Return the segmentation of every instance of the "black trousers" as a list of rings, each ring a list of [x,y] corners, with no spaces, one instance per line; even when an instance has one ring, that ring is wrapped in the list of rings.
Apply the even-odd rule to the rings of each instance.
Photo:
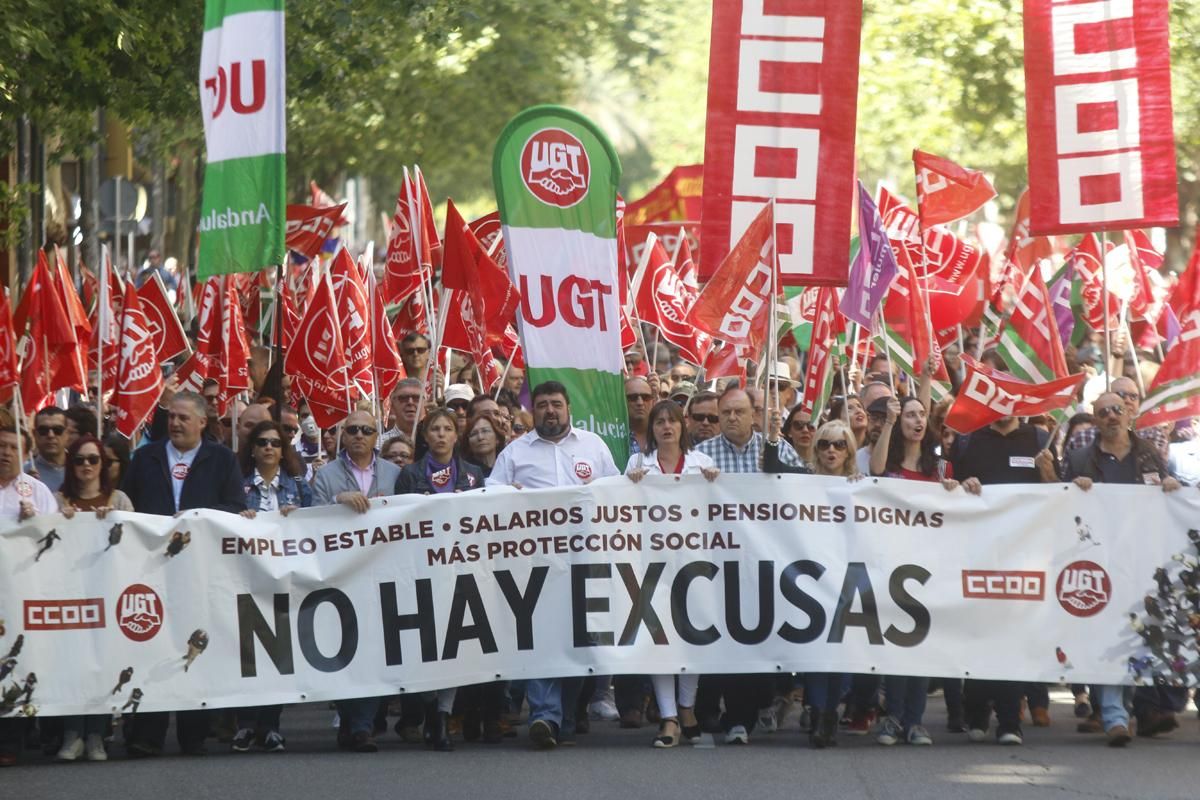
[[[170,720],[170,712],[139,712],[133,716],[130,726],[130,743],[138,743],[162,751],[164,747]],[[210,710],[176,711],[176,737],[181,751],[189,751],[197,749],[202,746],[208,734],[210,719]]]
[[[653,693],[647,676],[642,675],[630,676],[619,675],[612,678],[615,704],[619,713],[623,714],[628,711],[633,710],[643,713],[646,703],[646,699]]]
[[[722,719],[722,726],[727,731],[736,726],[740,725],[751,731],[757,722],[759,709],[768,707],[773,701],[775,674],[764,674],[707,675],[702,677],[700,685],[713,694],[705,699],[706,703],[711,703],[714,694],[718,702],[723,695],[725,703],[725,713]],[[697,702],[697,714],[701,712],[699,696]]]
[[[963,697],[965,718],[969,728],[986,730],[989,725],[991,713],[994,709],[997,718],[999,733],[1019,731],[1020,700],[1024,693],[1025,684],[1013,681],[964,680]]]

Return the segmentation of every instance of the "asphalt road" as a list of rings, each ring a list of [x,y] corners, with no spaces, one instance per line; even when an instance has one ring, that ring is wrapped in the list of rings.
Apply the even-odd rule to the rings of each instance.
[[[1184,715],[1181,729],[1161,740],[1138,739],[1124,752],[1107,749],[1099,736],[1077,734],[1067,694],[1055,692],[1050,729],[1027,728],[1024,747],[968,743],[964,735],[944,732],[945,712],[940,697],[931,698],[926,721],[935,740],[933,748],[881,747],[869,738],[842,737],[836,749],[813,752],[794,725],[774,734],[756,735],[749,746],[680,747],[662,752],[649,747],[654,729],[620,730],[615,722],[595,722],[576,747],[540,753],[529,750],[523,737],[495,746],[458,743],[456,753],[435,753],[402,743],[390,732],[380,738],[380,752],[371,756],[336,752],[330,711],[318,704],[287,709],[283,717],[288,753],[234,755],[210,741],[210,755],[202,758],[169,755],[150,761],[126,761],[121,755],[104,764],[54,764],[35,757],[21,766],[0,770],[0,799],[29,800],[68,798],[147,800],[200,797],[218,800],[316,798],[418,798],[425,800],[519,798],[729,798],[753,800],[811,798],[935,798],[1015,800],[1019,798],[1104,798],[1108,800],[1196,800],[1200,795],[1200,726],[1192,709]],[[168,753],[173,753],[173,732],[168,738]]]

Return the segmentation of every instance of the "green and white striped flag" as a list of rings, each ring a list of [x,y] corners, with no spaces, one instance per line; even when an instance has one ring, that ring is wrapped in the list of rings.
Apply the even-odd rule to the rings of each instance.
[[[901,334],[888,324],[882,313],[875,316],[875,325],[874,344],[877,353],[890,355],[891,360],[905,373],[915,380],[918,374],[914,368],[912,346]],[[931,384],[931,401],[937,403],[950,395],[952,386],[948,383],[934,379]]]
[[[629,430],[622,374],[624,365],[620,337],[615,206],[621,167],[612,145],[592,122],[571,109],[545,105],[523,110],[508,123],[498,140],[493,159],[493,175],[511,276],[522,295],[518,324],[530,386],[552,379],[563,383],[569,392],[574,424],[603,437],[618,467],[624,468],[629,452]]]
[[[286,118],[285,91],[284,0],[206,0],[199,84],[207,153],[201,210],[198,279],[220,274],[253,271],[281,262],[285,256],[286,201],[285,188]]]

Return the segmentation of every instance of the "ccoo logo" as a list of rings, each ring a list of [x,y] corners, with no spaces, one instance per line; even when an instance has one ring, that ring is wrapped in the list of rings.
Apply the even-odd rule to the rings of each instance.
[[[1091,561],[1081,560],[1070,564],[1059,574],[1056,585],[1056,593],[1061,606],[1069,613],[1078,617],[1091,617],[1101,612],[1107,605],[1111,597],[1112,588],[1110,579],[1103,567]]]
[[[568,209],[583,200],[587,193],[590,179],[590,166],[587,154],[582,144],[576,137],[564,130],[555,128],[546,128],[535,133],[525,142],[520,161],[521,177],[532,194],[545,204]]]

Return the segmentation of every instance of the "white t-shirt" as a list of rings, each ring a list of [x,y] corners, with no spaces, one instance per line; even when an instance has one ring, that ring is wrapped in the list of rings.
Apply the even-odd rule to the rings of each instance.
[[[635,470],[642,469],[646,470],[647,474],[665,474],[660,465],[655,451],[648,454],[638,453],[630,458],[625,471],[626,475]],[[682,474],[699,474],[703,469],[715,468],[716,464],[710,456],[694,449],[685,454]]]
[[[200,448],[200,444],[186,452],[179,452],[171,442],[167,442],[166,446],[167,468],[171,476],[175,510],[179,511],[182,487],[193,462]]]
[[[585,484],[591,480],[620,474],[607,446],[599,436],[588,431],[573,427],[562,440],[554,442],[541,438],[536,431],[531,431],[507,445],[499,454],[486,485],[510,485],[516,483],[527,488],[541,488]]]
[[[28,500],[39,514],[56,513],[59,509],[53,494],[46,485],[37,479],[25,474],[19,474],[16,479],[0,489],[0,519],[17,521],[20,514],[20,503]]]

